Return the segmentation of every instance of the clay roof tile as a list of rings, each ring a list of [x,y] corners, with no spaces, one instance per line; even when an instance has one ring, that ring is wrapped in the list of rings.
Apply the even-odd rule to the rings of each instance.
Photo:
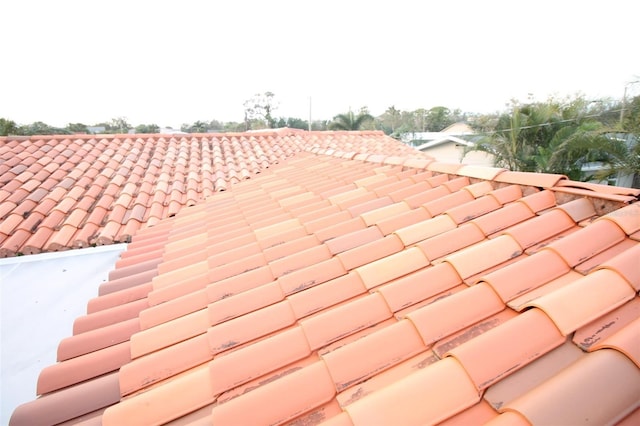
[[[9,256],[127,241],[128,247],[75,324],[72,335],[59,343],[58,362],[43,369],[37,387],[42,396],[15,409],[13,422],[31,424],[41,421],[150,424],[174,422],[371,424],[502,422],[574,423],[584,414],[605,424],[634,418],[640,357],[634,345],[638,322],[637,234],[635,192],[569,182],[564,176],[439,163],[378,132],[312,132],[283,129],[219,135],[58,137],[11,141],[0,148],[0,168],[7,179],[0,191],[0,255]]]

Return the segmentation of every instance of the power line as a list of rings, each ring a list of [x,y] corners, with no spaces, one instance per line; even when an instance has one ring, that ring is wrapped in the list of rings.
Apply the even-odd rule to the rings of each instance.
[[[572,122],[588,118],[600,117],[606,113],[615,113],[627,110],[623,108],[622,109],[612,110],[608,110],[604,112],[597,114],[591,115],[587,115],[570,119],[559,120],[554,122],[550,122],[533,125],[519,127],[519,130],[526,129],[549,126],[561,123]],[[486,134],[491,134],[511,131],[515,129],[509,127],[508,129],[504,129],[482,132]]]

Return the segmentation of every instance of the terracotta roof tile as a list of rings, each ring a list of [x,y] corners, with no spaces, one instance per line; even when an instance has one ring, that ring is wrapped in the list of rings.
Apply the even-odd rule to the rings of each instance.
[[[371,262],[355,269],[362,279],[365,286],[369,289],[373,288],[397,278],[420,269],[428,265],[429,261],[421,250],[417,247],[413,247]]]
[[[350,243],[353,247],[340,253],[336,256],[348,271],[360,266],[364,265],[392,254],[397,253],[404,249],[402,241],[394,234],[382,237],[376,227],[371,227],[360,231],[356,231],[346,235],[350,237],[354,236],[358,239],[352,239]],[[372,236],[376,238],[371,241],[368,241],[373,232],[367,232],[369,230],[376,230]],[[367,240],[362,240],[359,238],[366,233]],[[334,240],[330,240],[326,243],[328,245]]]
[[[476,338],[472,339],[453,349],[449,353],[463,364],[478,390],[483,390],[499,380],[504,376],[527,364],[537,357],[562,344],[564,339],[550,319],[541,311],[533,309],[519,315],[499,326],[491,329]],[[509,348],[502,348],[494,343],[494,341],[509,338],[513,345]],[[472,352],[481,351],[482,356],[473,356]]]
[[[428,367],[418,371],[352,404],[348,405],[345,409],[355,424],[372,424],[376,423],[387,424],[435,424],[477,403],[480,398],[462,365],[452,358],[447,358]],[[423,404],[424,400],[429,400],[432,404]],[[430,384],[425,388],[424,383]]]
[[[377,132],[306,132],[287,129],[254,133],[175,136],[42,137],[0,144],[9,160],[0,160],[0,181],[18,186],[0,189],[0,243],[3,256],[127,240],[131,243],[74,326],[73,335],[60,342],[57,363],[44,369],[37,384],[41,397],[16,409],[11,425],[67,421],[110,424],[190,423],[397,424],[422,423],[574,423],[583,412],[603,424],[632,419],[637,407],[639,364],[637,345],[640,277],[637,272],[638,226],[634,191],[573,183],[563,176],[439,163]],[[31,180],[39,183],[31,193],[12,193]]]
[[[567,335],[584,325],[630,300],[634,297],[635,292],[621,276],[613,271],[603,269],[594,272],[555,291],[533,300],[529,305],[541,308],[551,317],[563,334]],[[577,295],[582,299],[582,303],[570,310],[566,309],[567,303]]]
[[[340,350],[329,352],[323,358],[335,383],[336,388],[338,392],[366,380],[377,372],[419,353],[426,349],[415,328],[407,321],[402,321],[385,328],[378,332],[362,338]]]
[[[444,261],[452,264],[460,276],[464,279],[468,278],[475,274],[485,271],[492,266],[500,264],[521,254],[522,250],[516,240],[507,235],[503,235],[491,240],[483,241],[477,244],[459,251],[445,258]]]
[[[494,409],[498,411],[503,407],[542,383],[546,380],[558,374],[564,369],[584,356],[583,352],[570,342],[566,342],[537,359],[488,388],[483,397],[485,401],[489,402]]]
[[[379,294],[375,293],[370,295],[354,299],[353,301],[339,306],[329,311],[320,313],[310,318],[305,319],[299,322],[306,335],[312,349],[318,349],[346,336],[385,320],[391,317],[391,313],[383,298]]]
[[[495,181],[500,182],[530,186],[541,188],[551,188],[557,185],[562,179],[566,179],[566,176],[560,175],[525,172],[508,171],[508,170],[499,174],[495,177]]]
[[[615,349],[622,353],[639,367],[640,367],[640,349],[637,343],[637,338],[640,332],[640,318],[637,318],[624,328],[607,338],[601,341],[589,348],[590,352],[605,348]]]
[[[521,223],[508,228],[503,233],[512,236],[520,245],[524,249],[532,247],[536,244],[548,239],[569,229],[576,224],[563,210],[553,210]]]
[[[616,423],[637,408],[637,396],[640,391],[640,370],[625,356],[614,350],[601,350],[588,355],[573,364],[555,376],[516,400],[505,406],[502,410],[511,410],[521,414],[530,422],[536,424],[554,423],[575,424],[586,418],[596,423],[612,422]],[[592,374],[581,374],[589,370]]]
[[[592,225],[587,227],[581,232],[576,232],[549,244],[545,249],[553,250],[562,256],[569,266],[574,267],[585,260],[590,258],[599,253],[622,241],[625,236],[622,230],[616,225],[610,221],[597,221]]]
[[[395,234],[398,235],[403,242],[405,246],[409,246],[415,243],[456,228],[456,223],[447,215],[440,215],[415,224],[404,227],[395,231]]]
[[[108,406],[119,401],[118,382],[118,373],[112,373],[69,387],[65,391],[50,393],[38,399],[20,406],[12,413],[11,424],[24,425],[37,423],[44,424],[54,424],[66,421]],[[67,404],[68,399],[77,400],[76,404]]]

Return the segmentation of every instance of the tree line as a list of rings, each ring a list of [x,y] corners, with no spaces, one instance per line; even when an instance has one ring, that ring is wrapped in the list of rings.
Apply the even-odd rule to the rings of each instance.
[[[22,136],[45,135],[72,134],[83,134],[94,133],[113,134],[128,133],[131,129],[138,133],[157,133],[161,130],[159,126],[155,124],[141,124],[134,127],[129,123],[125,117],[116,117],[109,121],[88,125],[81,123],[69,123],[64,127],[57,127],[49,125],[41,121],[37,121],[30,124],[23,125],[19,124],[12,120],[5,118],[0,118],[0,136],[15,135]]]
[[[634,188],[640,185],[640,96],[620,99],[588,99],[582,95],[563,99],[550,98],[541,102],[531,98],[524,102],[512,100],[503,111],[489,114],[472,113],[440,106],[410,111],[399,110],[393,105],[377,116],[373,116],[366,106],[359,109],[335,115],[331,120],[319,120],[311,122],[297,117],[277,117],[278,103],[272,91],[256,95],[244,102],[244,121],[198,121],[183,124],[180,130],[188,133],[233,132],[283,127],[318,130],[381,130],[386,134],[399,139],[404,134],[440,131],[453,123],[464,122],[474,128],[473,146],[467,150],[483,151],[492,155],[496,166],[505,167],[511,170],[567,174],[573,180],[585,179],[584,165],[597,162],[601,166],[596,178],[603,179],[619,172],[635,175]],[[155,124],[141,124],[134,127],[122,116],[90,126],[80,123],[70,123],[63,128],[56,128],[39,121],[26,125],[19,125],[9,119],[0,118],[0,135],[21,135],[97,133],[128,133],[131,129],[136,133],[159,133],[160,127]]]
[[[336,115],[330,120],[313,120],[310,126],[308,120],[297,117],[276,116],[279,105],[274,93],[266,92],[255,95],[244,102],[244,117],[242,121],[199,120],[192,123],[183,123],[179,130],[187,133],[234,132],[286,127],[307,130],[381,130],[394,137],[407,132],[430,131],[438,131],[450,124],[459,121],[464,121],[467,116],[457,109],[453,110],[440,106],[429,109],[419,109],[415,111],[401,111],[392,106],[387,109],[384,114],[377,117],[372,116],[367,107],[362,107],[356,112],[350,111]],[[162,128],[156,124],[141,124],[134,126],[128,122],[127,117],[117,117],[110,120],[90,125],[82,123],[69,123],[64,127],[55,127],[40,121],[29,124],[19,124],[7,118],[0,118],[0,136],[13,135],[29,136],[34,135],[92,133],[117,134],[132,132],[139,133],[158,133]]]

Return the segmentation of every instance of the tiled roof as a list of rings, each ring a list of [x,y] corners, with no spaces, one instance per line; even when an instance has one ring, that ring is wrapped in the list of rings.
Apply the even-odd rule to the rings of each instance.
[[[38,398],[15,409],[11,425],[55,424],[116,425],[177,424],[407,425],[414,424],[637,424],[640,420],[640,268],[640,191],[571,182],[567,177],[438,163],[409,152],[379,151],[372,155],[339,144],[301,149],[267,170],[155,223],[153,227],[138,229],[98,296],[87,303],[87,314],[75,320],[73,335],[60,342],[57,363],[42,370],[37,385]],[[305,141],[325,135],[295,135]]]
[[[175,215],[183,206],[192,206],[214,193],[230,189],[232,185],[251,177],[299,152],[315,149],[345,149],[349,154],[362,153],[393,155],[406,154],[412,149],[397,143],[380,132],[306,132],[289,129],[244,133],[179,135],[76,135],[20,137],[0,137],[0,257],[60,250],[129,241],[138,229],[154,225],[160,220]]]

